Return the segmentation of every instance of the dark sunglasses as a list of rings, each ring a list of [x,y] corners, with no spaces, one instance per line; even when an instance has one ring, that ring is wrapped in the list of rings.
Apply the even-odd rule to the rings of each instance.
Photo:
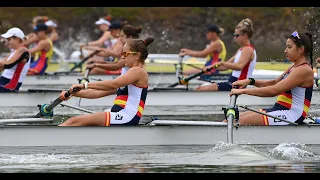
[[[137,54],[137,52],[122,52],[122,56],[126,57],[130,55],[131,54]]]
[[[244,35],[242,34],[234,34],[234,37],[237,38],[241,35]]]

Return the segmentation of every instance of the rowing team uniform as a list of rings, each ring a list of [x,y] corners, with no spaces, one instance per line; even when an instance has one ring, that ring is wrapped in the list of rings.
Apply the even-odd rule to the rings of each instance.
[[[232,83],[238,80],[241,80],[246,79],[252,76],[253,71],[256,64],[257,56],[255,48],[250,44],[251,45],[246,45],[252,48],[254,52],[254,56],[253,60],[248,62],[242,70],[233,70],[231,76],[230,74],[228,82],[225,82],[217,83],[218,89],[220,91],[230,91],[232,88]],[[235,63],[237,63],[240,59],[242,52],[243,47],[241,47],[238,51],[235,57],[234,62]]]
[[[308,113],[310,107],[313,90],[313,84],[309,87],[302,87],[298,86],[288,91],[282,93],[277,97],[277,101],[271,109],[260,109],[260,111],[267,113],[270,115],[286,120],[300,124],[303,124],[303,121],[306,117]],[[275,119],[271,117],[263,115],[262,118],[264,125],[288,125],[289,123]],[[282,79],[286,78],[294,68],[291,66],[283,76]],[[297,66],[308,65],[312,68],[308,63],[303,63]]]
[[[28,75],[43,75],[45,72],[50,62],[53,55],[53,44],[52,42],[49,38],[47,39],[50,45],[50,47],[48,51],[42,51],[36,52],[34,59],[34,62],[31,63],[30,68],[28,72]]]
[[[138,125],[139,122],[143,113],[146,99],[148,90],[148,87],[139,87],[135,85],[131,84],[126,86],[118,88],[117,91],[117,95],[114,101],[114,104],[111,109],[111,112],[105,112],[106,114],[106,120],[105,124],[106,126],[115,125]],[[123,67],[122,70],[121,75],[122,75],[127,72],[129,68],[127,67]]]
[[[204,66],[204,67],[212,65],[218,62],[224,62],[226,57],[227,52],[226,49],[224,42],[222,40],[218,40],[220,43],[222,47],[222,49],[219,53],[219,51],[214,51],[214,52],[209,54],[206,58],[206,62]],[[210,72],[204,73],[207,74],[211,75],[215,74],[218,74],[219,72],[220,71],[213,68]]]
[[[23,82],[26,77],[30,64],[31,58],[31,56],[29,52],[27,52],[29,56],[28,60],[25,64],[25,62],[19,62],[19,60],[15,61],[18,63],[16,64],[9,68],[4,70],[0,78],[0,92],[17,92],[21,86]],[[12,51],[10,55],[8,56],[7,61],[9,61],[16,51],[14,51],[16,50]],[[21,58],[25,54],[22,54]]]

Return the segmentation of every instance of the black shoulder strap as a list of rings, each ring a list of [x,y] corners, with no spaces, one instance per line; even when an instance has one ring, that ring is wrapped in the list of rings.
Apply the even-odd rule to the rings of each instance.
[[[8,64],[4,65],[4,69],[8,69],[13,67],[17,64],[24,60],[25,59],[27,59],[28,62],[30,58],[28,57],[30,57],[30,53],[27,51],[25,51],[16,61],[10,64]]]

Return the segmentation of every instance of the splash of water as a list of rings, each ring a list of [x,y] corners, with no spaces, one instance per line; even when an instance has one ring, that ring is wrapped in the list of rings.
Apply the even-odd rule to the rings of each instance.
[[[269,155],[278,159],[289,160],[295,161],[299,161],[317,158],[317,156],[313,153],[306,150],[307,148],[304,144],[292,143],[282,143],[270,150]]]

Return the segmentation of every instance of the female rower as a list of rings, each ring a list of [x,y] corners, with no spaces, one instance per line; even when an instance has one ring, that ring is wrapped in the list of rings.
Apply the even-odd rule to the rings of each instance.
[[[230,95],[237,94],[245,94],[262,97],[272,97],[277,96],[276,104],[270,109],[261,109],[261,111],[273,116],[295,123],[302,124],[308,113],[310,107],[313,89],[314,79],[314,75],[312,66],[313,62],[312,55],[313,57],[313,48],[312,35],[308,33],[299,33],[295,31],[287,38],[285,53],[288,60],[293,63],[283,74],[276,79],[272,80],[261,80],[247,79],[234,82],[233,85],[237,85],[243,87],[250,84],[259,88],[233,89],[231,90]],[[289,123],[250,111],[240,113],[239,121],[241,125],[287,125]],[[310,61],[308,60],[308,56],[310,57]]]
[[[69,92],[72,92],[73,88],[82,89],[78,92],[73,94],[73,96],[92,99],[106,96],[117,93],[111,112],[98,112],[93,114],[83,115],[70,118],[59,126],[99,126],[122,125],[137,125],[142,115],[145,105],[148,89],[148,74],[144,68],[144,62],[149,53],[148,47],[154,40],[154,38],[150,37],[148,39],[142,40],[133,39],[129,41],[124,45],[121,59],[124,60],[127,72],[123,72],[118,78],[111,80],[107,80],[82,84],[75,84],[70,87]],[[63,91],[60,95],[60,99],[67,100],[64,95],[67,91]]]
[[[257,57],[255,48],[251,45],[250,39],[253,34],[253,24],[249,18],[244,19],[236,26],[234,36],[234,40],[237,44],[241,46],[238,50],[233,57],[232,57],[226,62],[217,62],[210,66],[205,66],[202,70],[206,72],[208,68],[214,69],[214,67],[219,67],[215,69],[222,71],[229,70],[229,69],[233,70],[227,82],[214,83],[207,85],[200,86],[195,90],[200,91],[230,91],[232,87],[230,84],[238,80],[246,79],[249,77],[251,77],[255,66]]]
[[[141,28],[139,27],[135,27],[131,25],[125,25],[120,32],[119,37],[119,41],[117,41],[114,47],[110,49],[102,48],[96,48],[101,51],[96,55],[106,56],[104,57],[113,56],[115,57],[119,60],[115,62],[107,62],[103,60],[98,60],[92,59],[88,60],[87,64],[87,68],[91,68],[90,74],[93,74],[105,72],[102,74],[120,74],[122,69],[125,65],[124,59],[120,59],[123,47],[126,42],[131,39],[138,39],[141,32]]]
[[[30,67],[28,71],[28,75],[43,75],[45,72],[50,63],[51,59],[53,55],[53,44],[51,40],[48,36],[48,26],[44,24],[40,23],[42,24],[37,24],[34,30],[39,40],[39,41],[36,46],[30,49],[29,50],[30,53],[35,55],[34,57],[35,61],[31,63]]]
[[[0,71],[4,71],[3,72],[0,77],[0,92],[14,92],[18,91],[24,80],[27,74],[29,68],[30,62],[30,58],[31,56],[27,48],[23,44],[23,40],[25,36],[22,30],[18,28],[14,27],[14,28],[9,29],[6,33],[1,35],[1,37],[6,39],[8,48],[11,50],[10,54],[0,61]]]

